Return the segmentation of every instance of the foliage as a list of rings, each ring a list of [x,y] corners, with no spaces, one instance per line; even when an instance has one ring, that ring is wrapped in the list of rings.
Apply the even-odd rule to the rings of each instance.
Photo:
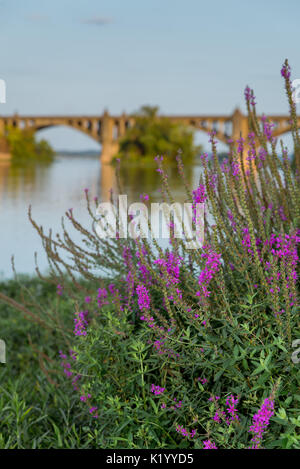
[[[26,295],[34,302],[38,302],[51,310],[57,307],[56,288],[41,280],[21,277],[22,286],[18,281],[12,280],[0,283],[0,291],[2,295],[6,295],[13,304],[0,302],[0,338],[6,342],[7,355],[6,364],[0,364],[0,449],[47,448],[78,448],[95,447],[90,435],[89,418],[85,414],[76,397],[68,390],[69,386],[60,377],[55,368],[56,348],[65,343],[61,335],[28,321],[26,314],[21,303]],[[69,307],[62,311],[60,302],[60,313],[61,317],[67,325],[69,318]],[[47,376],[43,371],[43,359],[48,363]],[[38,351],[42,348],[43,356]],[[25,318],[21,315],[20,310],[24,314]]]
[[[213,158],[202,155],[203,171],[198,185],[194,190],[187,185],[182,160],[177,156],[178,170],[186,189],[186,199],[193,204],[206,202],[205,244],[201,249],[189,250],[184,240],[171,235],[169,249],[163,250],[154,238],[151,244],[146,238],[99,238],[95,227],[98,220],[94,214],[98,201],[92,202],[86,189],[87,207],[93,221],[92,228],[83,227],[70,210],[66,215],[67,219],[81,233],[84,244],[78,245],[71,239],[63,222],[63,236],[48,234],[28,215],[41,238],[49,259],[51,283],[57,287],[58,303],[45,311],[38,303],[29,302],[33,321],[43,321],[43,326],[57,333],[65,343],[60,352],[60,360],[66,381],[90,417],[91,434],[101,447],[120,448],[186,447],[191,448],[300,448],[299,418],[300,386],[299,364],[292,362],[293,341],[300,338],[299,317],[299,248],[300,188],[298,176],[291,169],[286,149],[277,145],[272,135],[272,124],[265,118],[262,124],[257,121],[253,91],[247,87],[245,93],[251,132],[246,140],[241,138],[232,146],[227,159],[219,162],[216,142],[212,131],[211,136]],[[297,167],[299,140],[295,110],[291,95],[290,69],[286,61],[281,72],[284,78],[290,106]],[[164,201],[174,203],[162,158],[156,158]],[[68,309],[74,324],[71,330],[63,323]],[[72,282],[65,280],[65,271]]]
[[[163,155],[167,158],[174,158],[180,148],[186,159],[193,159],[200,151],[200,147],[195,146],[193,142],[194,136],[193,130],[180,123],[175,123],[166,118],[158,117],[158,107],[143,106],[139,112],[134,115],[134,125],[126,130],[126,134],[120,141],[120,150],[117,156],[121,158],[128,157],[131,159],[149,158],[153,161],[153,155]]]
[[[10,126],[6,130],[6,136],[12,156],[13,162],[18,163],[29,163],[31,162],[48,163],[52,161],[54,157],[54,152],[49,143],[44,139],[37,141],[34,134],[31,130],[24,130]]]

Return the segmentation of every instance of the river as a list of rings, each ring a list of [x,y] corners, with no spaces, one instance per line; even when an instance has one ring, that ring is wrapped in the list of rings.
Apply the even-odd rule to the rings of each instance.
[[[38,253],[38,263],[42,272],[47,272],[47,260],[42,247],[40,238],[32,226],[27,215],[29,205],[31,205],[33,217],[46,230],[52,228],[54,232],[61,232],[60,220],[67,210],[72,208],[75,217],[83,224],[90,227],[90,218],[86,210],[84,189],[88,188],[92,197],[96,196],[103,201],[108,200],[110,187],[115,187],[114,167],[107,165],[101,166],[99,158],[94,156],[58,156],[50,166],[40,166],[16,167],[9,161],[0,161],[0,279],[12,278],[11,256],[14,255],[17,273],[31,274],[35,272],[34,252]],[[156,170],[154,165],[142,165],[138,163],[123,163],[121,169],[121,183],[123,188],[122,192],[127,195],[129,203],[140,201],[140,194],[145,193],[149,194],[151,202],[161,202],[160,187],[160,177]],[[170,186],[174,195],[175,200],[181,202],[185,200],[185,196],[183,186],[178,176],[176,166],[171,165],[168,169]],[[186,171],[187,180],[192,187],[197,187],[201,169],[197,164],[187,166]]]

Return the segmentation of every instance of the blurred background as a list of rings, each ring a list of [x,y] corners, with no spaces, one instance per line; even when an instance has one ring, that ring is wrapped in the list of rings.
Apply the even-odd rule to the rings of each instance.
[[[245,114],[244,89],[247,84],[255,90],[258,113],[275,114],[288,114],[288,108],[280,72],[283,61],[288,57],[294,78],[300,78],[298,28],[300,5],[297,0],[289,0],[283,4],[277,0],[253,1],[217,0],[213,3],[196,0],[153,0],[149,2],[137,0],[54,0],[41,2],[36,0],[1,0],[0,5],[0,78],[6,82],[6,104],[0,104],[0,116],[26,115],[43,116],[102,115],[105,110],[114,115],[138,113],[143,105],[157,106],[160,115],[231,115],[237,107]],[[12,276],[10,260],[14,253],[17,271],[30,274],[34,273],[34,251],[38,252],[39,263],[43,271],[47,266],[39,240],[27,217],[28,206],[32,204],[33,218],[47,229],[60,230],[60,218],[70,207],[81,221],[88,223],[88,217],[85,210],[84,189],[89,188],[92,197],[106,199],[114,182],[114,166],[101,164],[101,144],[78,130],[65,126],[55,126],[35,133],[34,141],[20,141],[20,136],[11,132],[10,143],[15,152],[25,158],[0,157],[0,275],[5,278]],[[159,200],[159,178],[148,158],[122,161],[121,180],[130,201],[138,201],[141,193],[149,193],[153,201]],[[45,148],[38,143],[47,141],[54,153],[48,162],[24,156],[28,146],[41,155]],[[200,174],[200,168],[196,157],[186,161],[188,182],[195,188]],[[199,151],[209,151],[208,134],[202,131],[193,131],[193,144]],[[172,158],[168,161],[171,186],[177,198],[183,197]],[[291,136],[286,134],[281,138],[291,151]],[[220,142],[217,147],[222,155],[228,151],[227,146]]]

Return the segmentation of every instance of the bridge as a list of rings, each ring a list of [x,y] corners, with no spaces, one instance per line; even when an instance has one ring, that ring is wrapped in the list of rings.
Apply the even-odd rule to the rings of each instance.
[[[10,126],[21,129],[31,129],[35,132],[45,129],[57,126],[67,126],[84,133],[102,145],[101,159],[102,163],[110,163],[114,155],[118,152],[119,146],[119,140],[125,135],[127,128],[131,127],[134,123],[134,117],[124,113],[119,116],[114,116],[105,111],[102,115],[96,116],[84,116],[80,115],[74,116],[23,116],[16,114],[12,116],[0,116],[0,135],[4,135],[6,126]],[[249,134],[248,119],[237,107],[232,115],[180,115],[160,116],[163,118],[168,118],[173,122],[177,122],[207,133],[214,130],[216,139],[228,145],[228,139],[235,140],[241,136],[245,137]],[[273,133],[275,138],[291,130],[290,116],[286,115],[272,115],[267,118],[274,124]],[[0,153],[5,151],[5,139],[0,140]],[[300,117],[298,124],[300,128]]]

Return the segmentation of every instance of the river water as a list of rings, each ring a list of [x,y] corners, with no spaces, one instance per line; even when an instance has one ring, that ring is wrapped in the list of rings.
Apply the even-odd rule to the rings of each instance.
[[[110,188],[115,187],[114,167],[107,165],[101,166],[99,157],[77,156],[57,156],[54,162],[48,166],[15,167],[10,161],[0,161],[0,279],[12,277],[11,256],[14,255],[17,273],[34,274],[35,270],[34,251],[38,253],[38,263],[42,272],[47,272],[47,260],[39,237],[30,222],[27,213],[30,204],[34,220],[46,230],[52,228],[54,232],[62,232],[60,224],[61,218],[68,209],[72,208],[74,215],[83,225],[90,226],[91,222],[86,207],[84,189],[88,188],[92,197],[96,196],[102,201],[108,200]],[[161,202],[160,187],[160,178],[154,165],[142,165],[138,162],[122,164],[121,169],[121,175],[122,193],[127,195],[129,203],[140,201],[140,194],[145,193],[149,194],[151,202]],[[175,200],[182,203],[185,199],[185,193],[175,165],[168,168],[170,186]],[[186,177],[191,188],[196,187],[200,176],[201,167],[196,164],[186,166]],[[79,240],[78,236],[74,235],[74,239]]]

